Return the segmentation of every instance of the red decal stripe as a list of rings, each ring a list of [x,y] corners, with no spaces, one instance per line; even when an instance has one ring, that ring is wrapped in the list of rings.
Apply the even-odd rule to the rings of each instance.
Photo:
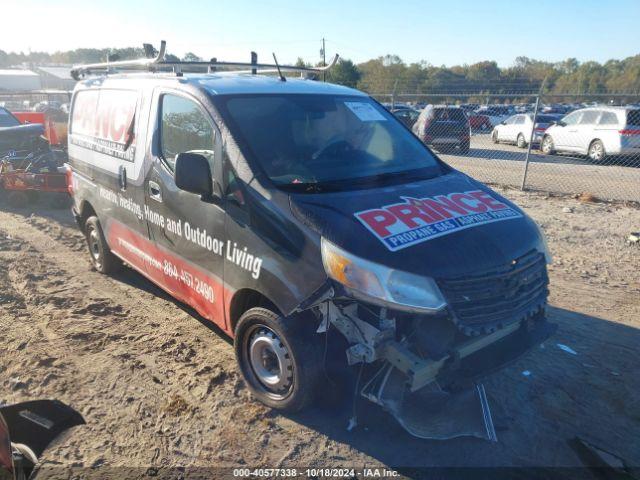
[[[214,323],[228,334],[233,335],[226,321],[229,305],[232,295],[231,291],[226,289],[222,281],[203,269],[195,265],[157,245],[118,221],[110,220],[107,225],[107,236],[109,245],[113,252],[135,268],[144,275],[169,293],[175,298],[187,304],[193,308],[201,315]]]

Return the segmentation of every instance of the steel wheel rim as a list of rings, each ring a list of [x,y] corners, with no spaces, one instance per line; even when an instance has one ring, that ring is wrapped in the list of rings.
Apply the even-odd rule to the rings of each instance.
[[[280,398],[287,396],[293,388],[293,363],[289,352],[286,346],[274,331],[263,325],[259,325],[249,334],[247,345],[247,355],[249,365],[255,377],[262,387],[273,397]]]
[[[549,137],[547,137],[543,140],[543,144],[542,149],[545,154],[549,154],[551,150],[551,141]]]
[[[100,264],[100,243],[98,234],[97,230],[92,228],[89,233],[89,237],[88,240],[90,253],[95,263],[98,265]]]

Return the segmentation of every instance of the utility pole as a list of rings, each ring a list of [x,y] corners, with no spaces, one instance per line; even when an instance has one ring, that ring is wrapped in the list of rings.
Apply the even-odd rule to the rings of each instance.
[[[532,121],[532,129],[529,138],[528,146],[527,151],[525,158],[521,186],[521,190],[524,191],[526,187],[526,181],[530,157],[534,135],[536,122],[540,103],[540,99],[544,92],[545,82],[546,84],[547,77],[545,77],[539,89],[534,108],[533,116]],[[542,138],[540,141],[540,149],[542,149]]]
[[[323,68],[325,65],[326,67],[326,54],[325,43],[325,39],[323,36],[322,41],[322,47],[321,52],[323,65],[322,63]],[[326,81],[326,73],[327,72],[323,71],[323,82]]]

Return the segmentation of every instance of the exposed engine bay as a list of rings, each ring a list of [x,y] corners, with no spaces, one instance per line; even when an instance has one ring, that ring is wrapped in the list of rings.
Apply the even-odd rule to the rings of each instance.
[[[464,306],[460,307],[453,292],[455,286],[450,282],[448,294],[449,307],[438,314],[423,314],[392,310],[348,298],[331,288],[318,298],[310,308],[319,320],[318,333],[334,328],[347,340],[346,361],[349,366],[360,365],[365,373],[357,394],[379,405],[392,414],[409,433],[420,438],[445,439],[467,435],[497,441],[485,389],[478,379],[516,359],[552,334],[556,326],[546,322],[545,313],[548,280],[542,259],[533,258],[518,267],[495,273],[489,280],[484,276],[480,288],[466,290]],[[477,287],[481,283],[470,281]]]

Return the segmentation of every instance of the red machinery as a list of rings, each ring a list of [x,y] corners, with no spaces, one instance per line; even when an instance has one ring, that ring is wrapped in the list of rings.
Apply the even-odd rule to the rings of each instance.
[[[27,123],[32,124],[42,124],[45,130],[44,134],[47,139],[52,146],[61,145],[66,142],[66,132],[67,126],[66,121],[56,121],[45,113],[43,112],[19,111],[12,111],[12,114],[23,124]]]
[[[8,164],[5,162],[0,163],[0,189],[4,190],[9,204],[15,207],[23,207],[27,205],[40,193],[46,193],[54,194],[51,202],[54,207],[62,207],[67,205],[69,201],[68,190],[68,181],[66,173],[53,172],[43,173],[32,173],[26,170],[16,170],[12,171],[8,169]]]

